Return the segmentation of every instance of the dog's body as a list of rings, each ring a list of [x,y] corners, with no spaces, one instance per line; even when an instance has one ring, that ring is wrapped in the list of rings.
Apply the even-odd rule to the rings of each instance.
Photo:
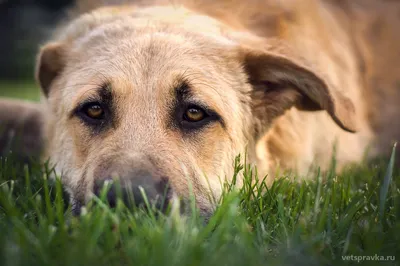
[[[39,157],[43,151],[44,143],[44,113],[43,106],[38,104],[17,100],[10,100],[0,99],[0,156],[5,155],[10,156],[10,152],[13,152],[16,159],[22,162],[29,162],[31,157]]]
[[[387,1],[368,0],[348,1],[276,1],[182,1],[173,4],[169,1],[101,8],[83,16],[62,28],[55,41],[43,47],[38,60],[37,77],[46,97],[45,125],[46,139],[45,158],[51,157],[76,203],[82,203],[89,199],[99,180],[103,181],[115,174],[131,186],[144,186],[151,195],[161,194],[159,186],[170,185],[169,196],[187,197],[190,182],[200,208],[206,213],[213,207],[208,198],[209,190],[217,199],[221,192],[220,179],[232,176],[232,163],[235,156],[247,150],[250,161],[256,164],[261,175],[269,175],[272,182],[276,168],[293,170],[305,175],[313,164],[327,170],[335,147],[338,166],[361,161],[367,148],[369,157],[389,153],[391,144],[400,137],[400,125],[397,118],[400,101],[400,33],[397,28],[400,23],[400,4]],[[88,0],[80,5],[81,10],[91,9]]]

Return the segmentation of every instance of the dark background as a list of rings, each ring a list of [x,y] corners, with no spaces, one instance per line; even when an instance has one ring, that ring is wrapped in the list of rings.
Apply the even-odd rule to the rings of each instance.
[[[68,8],[73,4],[73,0],[0,0],[0,80],[10,82],[20,82],[26,80],[33,80],[33,74],[35,58],[38,47],[48,39],[58,23],[62,18],[66,16]]]

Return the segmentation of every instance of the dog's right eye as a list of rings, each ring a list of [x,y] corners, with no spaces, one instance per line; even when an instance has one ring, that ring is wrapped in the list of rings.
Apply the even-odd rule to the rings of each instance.
[[[81,118],[88,122],[96,123],[101,121],[104,120],[105,116],[105,110],[100,103],[92,102],[94,103],[87,103],[83,105],[80,109],[78,113]]]
[[[92,104],[94,105],[90,105],[85,108],[85,114],[89,117],[93,119],[102,119],[104,115],[104,112],[101,106],[97,104]]]

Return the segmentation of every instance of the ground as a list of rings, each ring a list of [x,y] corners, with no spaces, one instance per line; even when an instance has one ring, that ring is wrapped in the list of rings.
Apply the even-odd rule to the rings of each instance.
[[[299,182],[290,174],[285,175],[270,188],[265,189],[260,176],[255,188],[251,186],[249,180],[256,177],[256,171],[249,166],[233,163],[237,171],[243,171],[247,181],[239,191],[232,191],[228,185],[220,206],[207,223],[197,215],[196,207],[192,206],[192,216],[182,216],[174,212],[164,215],[153,211],[129,210],[120,202],[116,209],[110,209],[102,199],[94,199],[77,218],[72,216],[61,182],[47,179],[51,171],[49,165],[33,162],[29,167],[16,163],[12,157],[0,159],[0,260],[4,266],[19,265],[184,265],[370,265],[400,265],[400,187],[400,171],[392,165],[394,154],[391,159],[383,159],[349,168],[340,174],[336,174],[333,159],[331,172],[324,174],[316,174],[307,182]],[[31,83],[16,85],[12,83],[0,83],[0,97],[8,96],[39,100],[38,91]]]

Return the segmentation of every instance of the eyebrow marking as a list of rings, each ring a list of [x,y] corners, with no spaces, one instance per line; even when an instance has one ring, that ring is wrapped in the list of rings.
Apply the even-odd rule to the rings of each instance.
[[[178,100],[182,100],[187,98],[191,96],[191,92],[189,83],[185,80],[180,80],[178,84],[180,85],[176,86],[175,85],[175,90]]]
[[[106,84],[98,90],[98,93],[101,98],[102,102],[108,106],[111,107],[113,102],[113,95],[112,90],[110,84]]]
[[[95,92],[90,94],[90,96],[86,97],[84,100],[80,101],[76,107],[70,112],[69,117],[73,117],[76,113],[78,111],[85,105],[89,103],[95,102],[99,102],[103,104],[111,107],[112,106],[113,98],[111,87],[108,83],[96,89],[94,89]]]
[[[103,87],[94,88],[91,95],[88,95],[86,99],[82,98],[81,100],[73,110],[70,115],[70,120],[76,117],[79,119],[90,129],[93,134],[99,134],[106,131],[111,128],[115,128],[118,126],[119,122],[117,118],[115,106],[114,101],[114,95],[111,87],[108,83],[102,86]],[[100,104],[104,111],[104,119],[95,123],[89,120],[83,112],[86,105],[91,104]]]
[[[217,122],[221,125],[224,130],[226,130],[226,122],[219,114],[206,104],[204,102],[192,99],[190,98],[193,96],[190,83],[184,78],[182,78],[176,82],[175,91],[176,97],[174,107],[173,107],[175,114],[183,111],[182,109],[186,109],[190,106],[197,106],[203,109],[211,118],[213,120]]]

